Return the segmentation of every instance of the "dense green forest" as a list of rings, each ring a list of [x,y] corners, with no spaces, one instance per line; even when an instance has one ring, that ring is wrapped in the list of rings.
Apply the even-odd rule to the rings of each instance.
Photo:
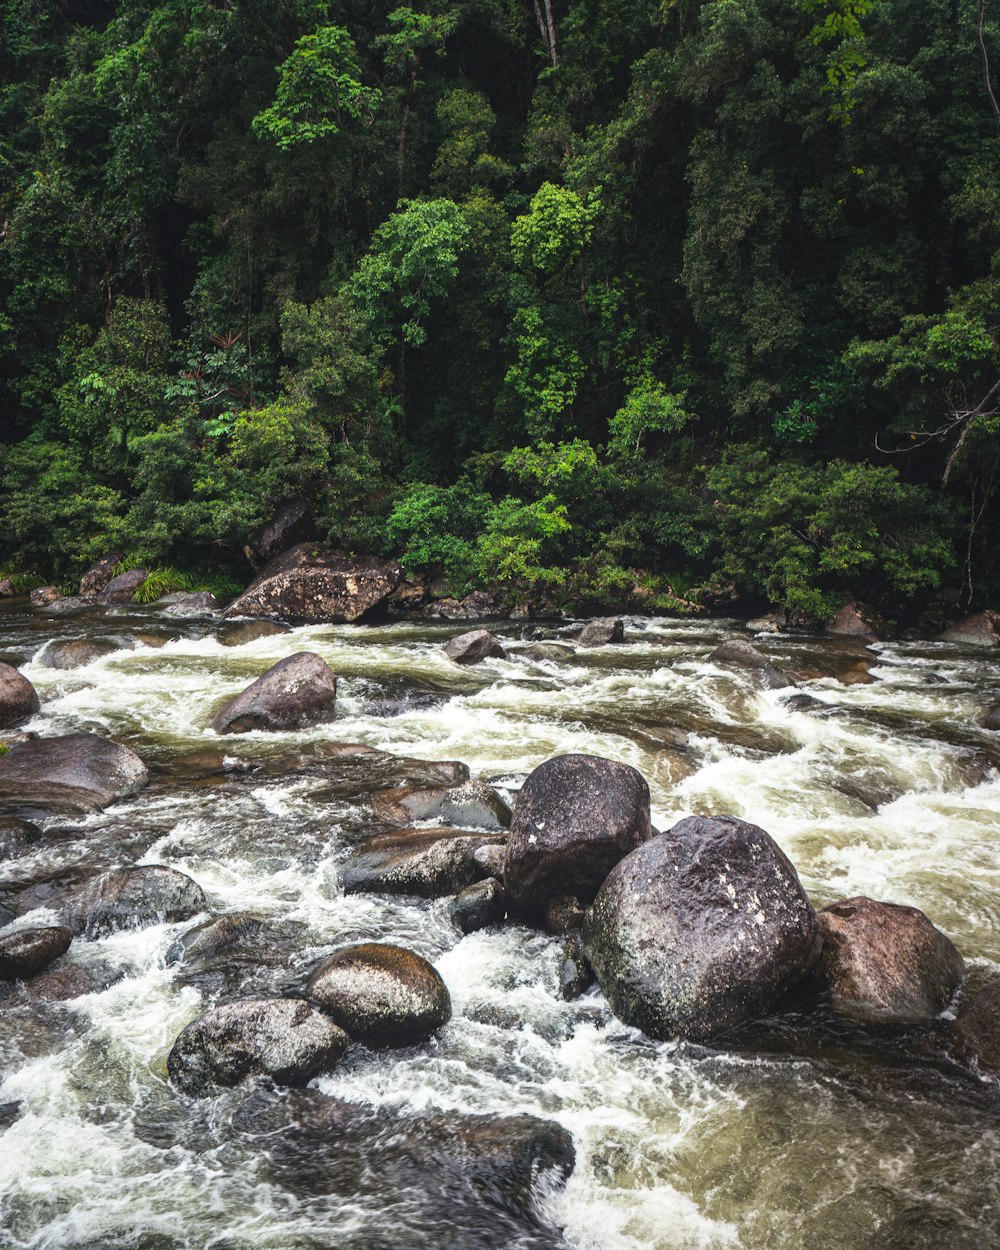
[[[857,592],[896,612],[985,605],[1000,591],[1000,416],[1000,78],[1000,4],[974,0],[448,0],[384,8],[370,0],[3,0],[0,40],[0,568],[67,582],[108,548],[218,584],[247,576],[245,548],[283,500],[309,498],[322,535],[344,549],[390,555],[454,592],[503,583],[515,597],[559,606],[667,609],[771,601],[818,619]]]

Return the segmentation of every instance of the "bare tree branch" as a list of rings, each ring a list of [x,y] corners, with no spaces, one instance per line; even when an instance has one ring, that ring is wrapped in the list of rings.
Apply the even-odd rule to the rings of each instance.
[[[988,98],[992,109],[997,130],[998,139],[1000,139],[1000,106],[992,88],[989,59],[984,36],[985,6],[986,0],[979,0],[979,6],[977,28],[977,37],[980,50],[984,82]]]

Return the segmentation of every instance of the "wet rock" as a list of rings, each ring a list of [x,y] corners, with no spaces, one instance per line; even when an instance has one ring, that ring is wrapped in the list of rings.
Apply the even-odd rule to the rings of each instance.
[[[450,640],[443,649],[446,655],[455,662],[464,665],[476,664],[488,658],[505,658],[506,653],[497,638],[489,630],[479,629],[460,635]]]
[[[942,640],[969,645],[994,647],[1000,645],[1000,612],[987,610],[971,616],[951,626],[940,635]]]
[[[859,661],[845,669],[840,670],[836,675],[836,680],[841,684],[847,686],[875,684],[878,680],[871,674],[869,664],[863,661]]]
[[[254,567],[259,567],[297,545],[314,541],[318,537],[309,502],[302,497],[286,503],[278,509],[269,523],[263,527],[252,546],[246,552]]]
[[[186,1027],[176,1039],[166,1061],[171,1081],[185,1092],[196,1095],[211,1094],[218,1086],[229,1087],[267,1076],[279,1085],[302,1086],[319,1073],[333,1068],[348,1045],[347,1035],[323,1012],[302,998],[242,999],[208,1010]]]
[[[1000,1075],[1000,975],[990,980],[961,1012],[955,1024],[955,1032],[961,1050],[969,1058],[975,1061],[978,1068],[985,1072]]]
[[[587,959],[582,939],[579,935],[572,935],[563,943],[563,960],[560,972],[560,994],[565,1001],[573,1001],[581,996],[593,982],[594,978],[593,972]]]
[[[463,934],[468,934],[502,923],[506,913],[506,896],[502,883],[491,876],[485,880],[474,882],[456,895],[449,908],[449,916]]]
[[[433,619],[460,620],[473,620],[506,616],[510,606],[508,597],[485,591],[475,591],[461,599],[447,598],[436,599],[424,608],[424,615]]]
[[[700,1042],[759,1014],[809,970],[819,955],[822,938],[816,915],[789,861],[764,830],[733,817],[687,818],[634,851],[613,869],[599,892],[583,928],[586,954],[615,1015],[658,1040],[679,1036]]]
[[[76,964],[71,962],[66,964],[54,964],[33,978],[30,983],[30,1002],[68,1002],[85,995],[102,992],[123,978],[121,972],[107,963]]]
[[[513,914],[537,920],[543,919],[547,902],[571,893],[584,903],[590,903],[610,870],[620,859],[651,836],[649,788],[643,777],[633,768],[597,756],[574,754],[555,757],[536,768],[528,777],[517,797],[503,874]]]
[[[565,662],[574,658],[576,653],[572,647],[554,642],[541,642],[519,647],[513,654],[518,657],[522,657],[534,662]]]
[[[6,1103],[0,1103],[0,1131],[7,1129],[19,1118],[22,1113],[23,1105],[21,1102],[10,1102]]]
[[[784,608],[778,608],[761,616],[747,621],[744,627],[748,630],[757,633],[781,633],[788,627],[788,614]]]
[[[422,1042],[451,1018],[450,995],[441,977],[429,962],[413,952],[398,946],[375,943],[364,943],[343,948],[325,959],[313,973],[306,985],[306,992],[353,1040],[376,1046],[405,1046]]]
[[[624,639],[624,627],[620,618],[606,618],[592,621],[584,626],[577,638],[578,645],[585,647],[594,647],[612,644],[621,643]]]
[[[42,608],[47,607],[63,597],[61,592],[58,587],[50,585],[51,586],[40,587],[35,589],[30,592],[30,603],[33,608]]]
[[[815,697],[804,693],[796,693],[781,697],[780,701],[789,708],[798,711],[823,711],[827,709],[828,705]]]
[[[250,912],[242,911],[213,918],[195,926],[181,934],[169,947],[165,956],[166,963],[209,965],[219,960],[242,956],[260,957],[262,948],[266,943],[270,923],[267,917]]]
[[[825,942],[818,972],[830,994],[833,1013],[863,1023],[903,1025],[929,1023],[947,1007],[962,979],[965,965],[949,938],[936,929],[921,910],[858,896],[834,903],[818,914]]]
[[[114,550],[95,561],[84,574],[79,584],[79,597],[86,597],[96,596],[106,588],[113,578],[115,569],[122,560],[122,552]]]
[[[402,614],[414,611],[420,608],[427,602],[429,595],[429,590],[426,582],[418,578],[412,581],[404,581],[392,594],[388,600],[388,606],[393,613]]]
[[[46,615],[53,616],[99,615],[103,614],[107,606],[99,598],[76,596],[61,596],[44,608]]]
[[[41,655],[39,663],[46,667],[62,670],[70,670],[85,666],[96,660],[121,650],[118,644],[108,641],[81,639],[75,639],[65,642],[50,644]]]
[[[42,971],[63,954],[70,946],[73,935],[69,929],[61,926],[43,927],[44,928],[21,929],[0,938],[0,980],[10,981],[27,979]]]
[[[480,876],[493,876],[502,881],[506,858],[506,843],[497,842],[479,846],[474,853],[474,859],[480,870]]]
[[[179,592],[176,598],[165,608],[165,615],[180,617],[194,617],[214,614],[219,609],[219,602],[215,595],[206,591],[198,592]]]
[[[0,861],[17,858],[30,850],[41,841],[41,832],[37,826],[30,822],[14,817],[0,816]]]
[[[757,684],[761,685],[765,688],[778,689],[791,685],[791,679],[774,668],[768,658],[744,638],[725,641],[710,654],[709,661],[722,666],[742,669],[751,674]]]
[[[16,917],[17,913],[5,904],[0,901],[0,929],[4,928],[12,922]]]
[[[186,874],[164,866],[150,865],[114,869],[86,883],[66,901],[64,918],[73,932],[93,937],[123,929],[188,919],[207,909],[207,901],[201,887]]]
[[[97,597],[104,603],[115,604],[127,604],[133,602],[136,593],[146,580],[148,576],[148,570],[141,568],[134,568],[112,578]]]
[[[858,601],[851,601],[843,606],[825,626],[826,632],[833,635],[885,641],[893,633],[882,615],[869,606]]]
[[[1000,731],[1000,702],[986,712],[980,722],[981,726],[986,729],[996,731]]]
[[[235,622],[222,626],[219,631],[218,639],[221,644],[230,647],[242,646],[266,637],[290,633],[291,627],[279,622],[261,619]]]
[[[228,617],[275,617],[292,622],[347,622],[355,620],[384,602],[401,581],[402,571],[395,563],[364,557],[356,557],[304,542],[278,556],[267,565],[247,590],[232,603],[224,614]]]
[[[255,730],[288,730],[318,723],[332,718],[336,700],[336,678],[324,661],[315,653],[301,652],[279,661],[242,692],[226,704],[213,718],[209,725],[220,734],[243,733]]]
[[[499,794],[489,786],[479,781],[469,780],[458,785],[423,789],[403,787],[383,791],[372,800],[372,807],[378,817],[390,824],[408,825],[416,821],[436,821],[457,826],[499,831],[510,826],[512,815],[509,807]]]
[[[474,854],[487,838],[500,842],[495,836],[450,829],[420,829],[373,837],[339,867],[339,876],[344,893],[375,892],[395,894],[411,894],[427,898],[441,897],[454,894],[481,876]]]
[[[34,739],[15,744],[0,759],[0,810],[15,807],[62,811],[74,813],[96,811],[139,790],[148,781],[148,772],[141,759],[127,747],[88,732],[53,738]]]
[[[566,895],[549,899],[545,909],[545,927],[548,932],[557,935],[563,935],[581,928],[584,917],[584,911],[575,895]]]
[[[31,682],[12,666],[0,662],[0,729],[11,728],[29,718],[40,710],[40,700]]]
[[[862,803],[874,811],[897,800],[905,790],[887,770],[873,767],[867,768],[852,763],[851,767],[835,774],[829,782],[832,788]]]

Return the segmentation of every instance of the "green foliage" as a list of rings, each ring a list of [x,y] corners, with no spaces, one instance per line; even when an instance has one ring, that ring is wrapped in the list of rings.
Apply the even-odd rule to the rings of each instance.
[[[799,0],[806,15],[817,17],[816,23],[808,33],[807,40],[816,45],[832,45],[826,68],[827,88],[833,99],[829,117],[843,125],[849,125],[857,102],[855,91],[857,76],[869,61],[864,50],[865,33],[860,20],[871,12],[874,0]]]
[[[685,409],[686,392],[674,393],[669,391],[664,384],[646,374],[629,392],[623,405],[609,421],[610,436],[609,449],[612,455],[624,456],[637,455],[648,436],[659,434],[679,434],[693,418]]]
[[[511,232],[511,250],[516,263],[548,275],[558,274],[576,262],[591,239],[599,211],[599,200],[596,194],[585,198],[572,190],[545,181],[532,199],[529,212],[515,219]]]

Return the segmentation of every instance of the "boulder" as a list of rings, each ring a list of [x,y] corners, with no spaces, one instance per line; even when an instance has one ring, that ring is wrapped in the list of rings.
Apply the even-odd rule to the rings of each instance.
[[[1000,611],[987,610],[971,616],[951,626],[940,635],[941,640],[969,645],[994,647],[1000,645]]]
[[[17,588],[12,578],[5,577],[0,580],[0,599],[18,597],[18,592]]]
[[[309,501],[299,497],[279,507],[270,522],[263,527],[252,545],[246,553],[252,565],[257,568],[297,545],[314,541],[317,535]]]
[[[61,592],[58,587],[51,585],[34,589],[30,593],[30,603],[33,608],[42,608],[47,607],[63,597]]]
[[[577,641],[580,646],[587,647],[594,647],[612,644],[621,643],[624,638],[624,627],[620,618],[607,618],[592,621],[585,625],[578,636]]]
[[[114,577],[108,582],[98,596],[102,602],[112,604],[125,604],[133,602],[136,593],[146,580],[148,576],[148,570],[140,568],[134,568]]]
[[[550,898],[545,909],[545,927],[548,932],[557,935],[564,935],[580,929],[583,923],[585,913],[576,895],[567,895]]]
[[[334,713],[337,683],[335,675],[316,653],[300,652],[276,663],[241,693],[226,703],[212,719],[209,726],[221,734],[242,733],[258,730],[274,731],[296,729],[330,719]]]
[[[0,816],[0,861],[16,858],[24,854],[41,841],[41,831],[36,825],[12,816]]]
[[[89,881],[71,895],[65,904],[64,919],[74,933],[95,937],[119,930],[188,919],[208,909],[207,900],[200,886],[190,876],[168,867],[152,865],[127,867],[111,870]]]
[[[589,903],[616,862],[651,836],[649,787],[643,777],[632,767],[596,756],[571,753],[548,760],[530,773],[516,800],[503,873],[512,913],[537,921],[542,920],[549,900],[573,894],[583,903]]]
[[[826,632],[833,635],[874,640],[885,640],[892,634],[884,618],[871,607],[858,601],[852,601],[843,605],[839,611],[825,625]]]
[[[415,953],[399,946],[375,943],[364,943],[343,948],[325,959],[313,973],[306,985],[306,993],[354,1040],[376,1046],[405,1046],[421,1042],[449,1021],[451,1014],[450,995],[441,977],[429,962]]]
[[[481,875],[474,853],[486,840],[501,841],[496,836],[451,829],[420,829],[373,837],[340,866],[339,875],[344,893],[375,892],[394,894],[411,894],[427,898],[451,895],[469,885]]]
[[[505,658],[506,654],[498,639],[488,630],[481,629],[468,632],[451,639],[443,648],[446,655],[456,663],[464,665],[476,664],[488,658]]]
[[[560,996],[566,1001],[572,1001],[578,998],[587,990],[594,980],[593,972],[586,957],[582,939],[577,933],[567,938],[563,945],[563,959],[560,971]]]
[[[0,730],[10,728],[31,717],[40,710],[40,701],[38,695],[30,681],[15,668],[5,663],[0,663]]]
[[[45,969],[69,948],[73,935],[70,929],[58,926],[39,928],[21,929],[0,938],[0,981],[22,980],[31,977]]]
[[[498,841],[476,847],[473,857],[480,870],[479,875],[483,877],[492,876],[502,880],[506,858],[506,843]]]
[[[178,1035],[167,1057],[169,1078],[188,1094],[207,1095],[220,1086],[229,1087],[266,1077],[280,1085],[301,1086],[320,1073],[333,1068],[349,1044],[346,1034],[324,1013],[303,998],[262,998],[240,1000],[210,1009],[193,1021]]]
[[[471,827],[494,831],[504,830],[510,826],[512,817],[511,810],[501,796],[484,782],[468,780],[457,785],[428,788],[400,787],[383,791],[373,798],[372,807],[378,817],[388,823],[404,826],[417,821],[434,821],[465,828]]]
[[[424,610],[424,615],[433,619],[460,620],[474,620],[507,616],[510,604],[508,597],[491,592],[479,590],[472,592],[461,599],[446,597],[433,600]]]
[[[575,657],[576,653],[574,649],[566,645],[553,642],[541,642],[520,646],[514,654],[534,662],[565,662],[570,661]]]
[[[219,602],[215,595],[207,591],[197,592],[179,592],[177,597],[164,609],[164,615],[179,617],[194,617],[214,614],[219,609]]]
[[[23,1110],[23,1104],[18,1101],[13,1102],[0,1103],[0,1131],[7,1129],[19,1118]]]
[[[988,710],[981,719],[980,724],[983,728],[994,731],[1000,731],[1000,702]]]
[[[426,582],[419,579],[415,581],[403,581],[388,599],[388,607],[392,613],[403,614],[414,611],[420,608],[427,602],[429,591]]]
[[[1000,1076],[1000,975],[990,980],[961,1012],[955,1024],[955,1031],[961,1050],[983,1071]]]
[[[139,790],[148,781],[148,772],[141,759],[127,747],[88,732],[59,737],[32,739],[14,744],[0,759],[0,810],[18,807],[78,813],[96,811]]]
[[[42,666],[59,670],[70,670],[85,666],[96,660],[121,650],[119,645],[109,641],[75,639],[70,641],[51,643],[42,653],[39,662]]]
[[[226,617],[274,617],[295,622],[351,622],[383,603],[401,581],[402,571],[397,564],[366,557],[356,557],[308,543],[303,543],[278,556],[267,565],[246,591],[235,599],[225,612]]]
[[[506,913],[506,895],[502,884],[494,877],[475,882],[459,892],[453,900],[449,908],[449,916],[464,935],[502,923]]]
[[[262,619],[236,622],[222,627],[217,638],[222,645],[232,647],[246,645],[266,637],[290,633],[291,627],[279,622]]]
[[[924,913],[916,908],[872,900],[862,895],[836,902],[818,913],[824,941],[818,972],[830,994],[833,1013],[863,1023],[901,1025],[930,1023],[949,1005],[963,977],[963,960],[949,939],[932,925]]]
[[[115,569],[122,560],[122,552],[116,550],[108,553],[93,563],[80,580],[79,597],[90,597],[95,596],[104,591],[113,578]]]
[[[731,667],[746,670],[763,688],[778,689],[792,685],[792,680],[773,667],[769,659],[749,642],[744,639],[733,639],[722,643],[708,657],[709,661],[724,667]]]
[[[71,616],[86,613],[90,615],[102,613],[106,606],[99,597],[62,596],[45,606],[46,614],[52,616]]]
[[[166,964],[209,964],[221,959],[228,959],[234,956],[252,954],[265,942],[270,923],[266,917],[249,912],[235,912],[207,920],[187,930],[172,943],[165,955]]]
[[[788,627],[788,612],[783,608],[778,608],[761,616],[748,620],[744,626],[747,630],[757,633],[781,633]]]
[[[790,862],[765,831],[736,817],[689,817],[632,852],[611,871],[584,922],[584,948],[602,989],[617,1017],[659,1040],[678,1036],[703,1042],[760,1013],[815,964],[823,941],[817,917]]]

